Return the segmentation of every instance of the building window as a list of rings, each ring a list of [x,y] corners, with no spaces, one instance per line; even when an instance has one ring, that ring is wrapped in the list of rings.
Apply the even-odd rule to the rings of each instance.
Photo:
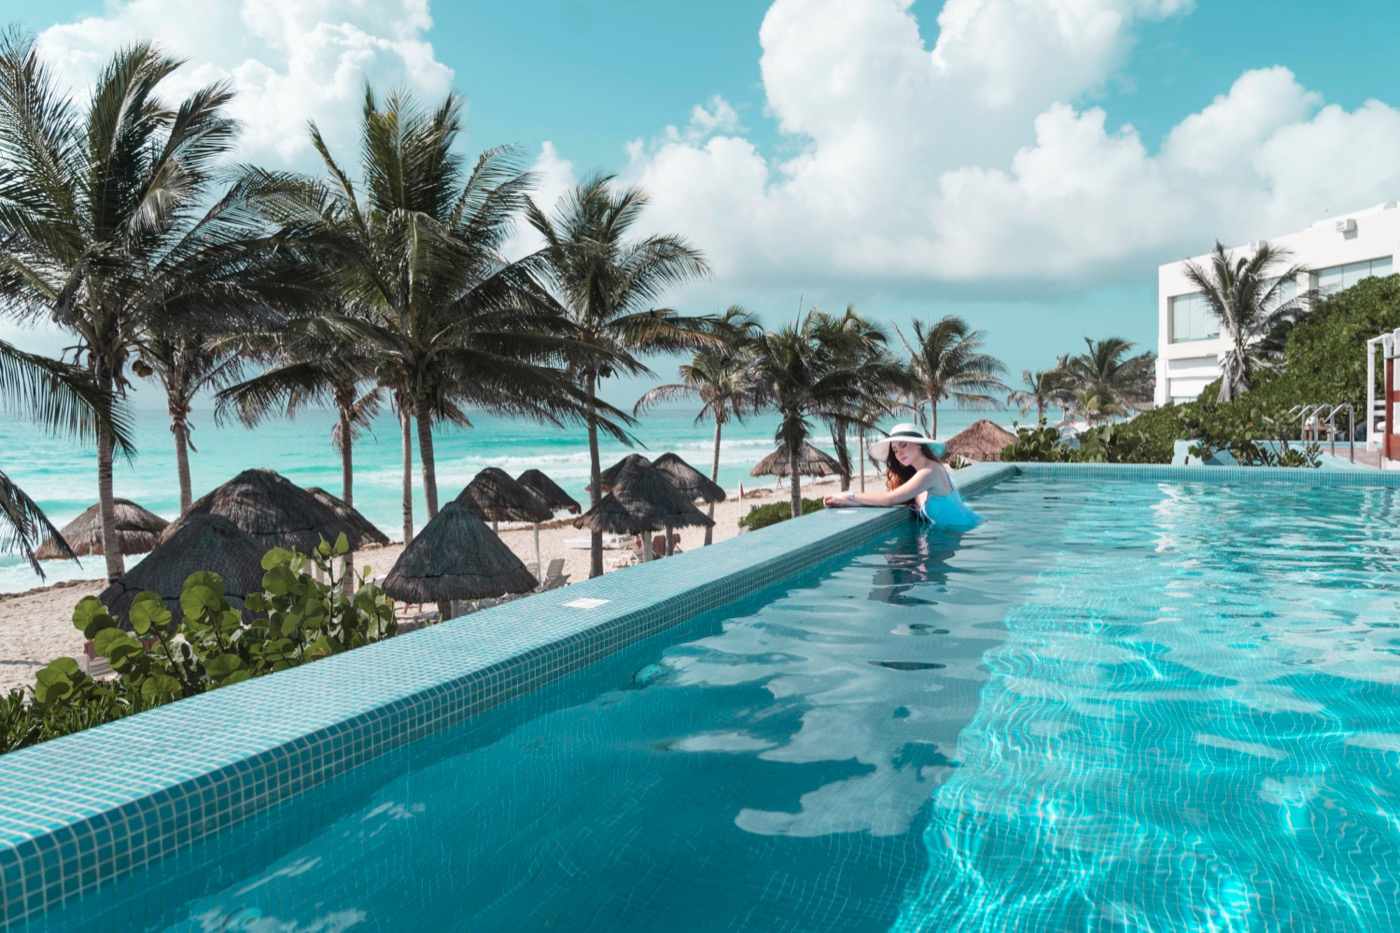
[[[1176,343],[1212,339],[1219,337],[1219,322],[1202,293],[1178,296],[1170,298],[1170,343]]]
[[[1314,272],[1316,289],[1323,295],[1331,294],[1349,287],[1368,277],[1390,275],[1392,271],[1392,256],[1383,257],[1321,269]]]

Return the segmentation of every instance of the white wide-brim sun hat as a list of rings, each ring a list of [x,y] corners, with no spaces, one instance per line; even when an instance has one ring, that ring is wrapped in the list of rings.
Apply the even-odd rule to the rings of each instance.
[[[912,443],[929,446],[936,456],[941,458],[944,454],[945,444],[927,436],[916,425],[909,423],[901,423],[893,426],[886,437],[870,443],[868,447],[870,454],[879,461],[888,459],[891,443],[896,442]]]

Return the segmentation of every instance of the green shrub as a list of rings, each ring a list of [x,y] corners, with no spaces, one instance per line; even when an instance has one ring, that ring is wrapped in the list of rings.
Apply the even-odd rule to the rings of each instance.
[[[192,574],[183,585],[179,601],[182,617],[178,623],[158,593],[139,593],[122,625],[95,596],[85,597],[74,610],[73,623],[92,642],[95,654],[108,660],[117,678],[98,682],[82,672],[74,658],[58,658],[39,671],[30,697],[17,690],[0,699],[0,753],[80,730],[169,702],[357,647],[395,634],[394,603],[362,575],[353,594],[346,595],[336,567],[349,548],[344,535],[333,545],[323,542],[312,557],[276,547],[263,557],[263,592],[248,595],[242,612],[227,603],[222,577],[209,571]]]
[[[738,523],[741,528],[753,531],[791,518],[791,504],[788,500],[754,507],[745,515],[739,518]],[[821,499],[804,499],[802,501],[802,514],[806,515],[823,509],[824,505]]]

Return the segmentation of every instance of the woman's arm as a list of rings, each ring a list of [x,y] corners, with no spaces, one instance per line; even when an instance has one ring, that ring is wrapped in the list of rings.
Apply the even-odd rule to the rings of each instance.
[[[931,467],[918,470],[908,481],[887,492],[846,493],[826,497],[823,502],[827,507],[860,506],[885,507],[899,505],[912,500],[936,482],[935,472]]]

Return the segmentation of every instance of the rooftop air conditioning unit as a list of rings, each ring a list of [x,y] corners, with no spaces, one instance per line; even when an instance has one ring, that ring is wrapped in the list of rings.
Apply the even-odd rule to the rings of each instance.
[[[1336,221],[1335,230],[1345,236],[1350,236],[1355,234],[1357,230],[1357,221],[1353,218]]]

